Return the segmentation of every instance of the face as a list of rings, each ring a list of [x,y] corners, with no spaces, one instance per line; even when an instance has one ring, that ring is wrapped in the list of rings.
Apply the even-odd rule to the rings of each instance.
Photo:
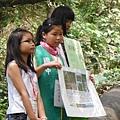
[[[72,22],[72,20],[68,20],[67,18],[66,23],[66,32],[70,29]]]
[[[28,54],[33,54],[35,50],[35,46],[32,35],[29,33],[25,33],[23,36],[23,37],[21,41],[20,48],[21,54],[30,55]]]
[[[57,47],[58,47],[58,45],[62,42],[63,38],[63,33],[62,26],[56,26],[58,25],[54,26],[52,30],[47,33],[47,34],[43,32],[42,35],[44,39],[44,43],[45,42],[54,49]]]

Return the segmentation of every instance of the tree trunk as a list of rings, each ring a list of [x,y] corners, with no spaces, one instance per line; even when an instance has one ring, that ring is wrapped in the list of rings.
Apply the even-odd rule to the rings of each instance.
[[[21,4],[21,5],[24,4],[32,4],[44,1],[48,1],[46,0],[0,0],[0,7],[9,6],[11,6]]]

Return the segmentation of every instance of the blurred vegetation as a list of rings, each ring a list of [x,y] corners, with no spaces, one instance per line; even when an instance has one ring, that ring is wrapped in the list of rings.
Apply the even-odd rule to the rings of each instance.
[[[43,22],[45,18],[49,17],[54,8],[60,5],[66,5],[72,8],[75,14],[75,20],[72,25],[70,31],[69,29],[68,36],[71,38],[73,38],[80,41],[82,47],[86,65],[87,69],[91,71],[91,74],[101,81],[98,81],[96,85],[96,89],[98,90],[98,94],[102,94],[113,86],[113,84],[119,84],[120,78],[120,0],[60,0],[62,1],[56,0],[47,0],[49,1],[44,1],[39,3],[22,5],[16,5],[9,7],[10,6],[4,7],[0,7],[0,116],[0,120],[4,118],[8,105],[7,96],[7,85],[5,77],[4,69],[4,64],[6,52],[6,42],[9,35],[11,31],[18,27],[21,27],[31,31],[35,35],[38,26]],[[96,77],[96,75],[98,75],[101,77]],[[102,79],[105,78],[104,82]]]

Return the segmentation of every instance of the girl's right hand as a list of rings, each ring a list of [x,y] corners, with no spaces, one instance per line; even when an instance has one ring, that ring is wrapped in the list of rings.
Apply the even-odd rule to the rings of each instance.
[[[44,65],[48,68],[54,68],[61,69],[62,66],[60,62],[56,61],[52,61],[52,62],[45,63]]]
[[[37,74],[37,78],[38,77],[43,73],[46,68],[52,68],[61,69],[62,67],[61,63],[57,61],[50,61],[52,62],[45,63],[41,65],[40,66],[35,68]]]

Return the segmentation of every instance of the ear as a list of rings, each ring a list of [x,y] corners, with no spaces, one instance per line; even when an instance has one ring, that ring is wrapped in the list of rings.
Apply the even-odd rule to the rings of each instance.
[[[44,32],[42,32],[42,35],[43,39],[46,39],[46,33]]]

